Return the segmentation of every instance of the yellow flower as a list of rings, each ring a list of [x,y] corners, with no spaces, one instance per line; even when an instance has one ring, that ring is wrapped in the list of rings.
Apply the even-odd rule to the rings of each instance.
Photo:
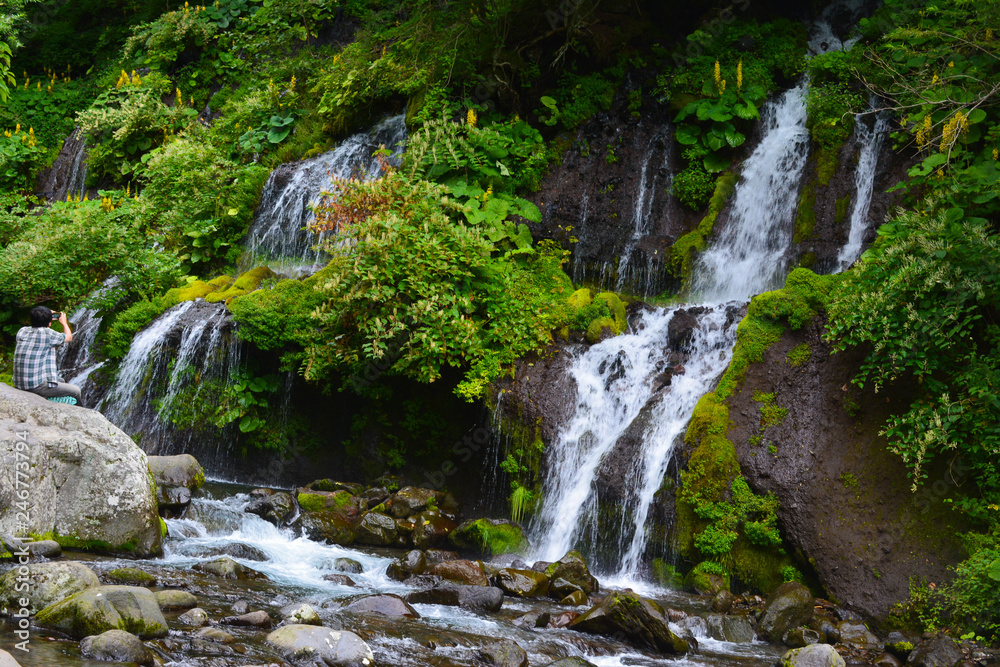
[[[467,113],[467,124],[471,127],[475,127],[477,122],[477,116],[474,110],[470,108]]]
[[[939,78],[937,74],[934,74],[933,78],[932,79],[932,85],[936,85],[939,81]]]
[[[993,159],[996,160],[1000,159],[1000,153],[998,153],[998,149],[994,148],[992,152]]]
[[[714,80],[718,89],[720,93],[724,90],[721,77],[721,68],[720,63],[717,59],[714,66]]]
[[[742,60],[738,61],[737,74],[737,88],[740,92],[742,85],[743,78],[742,67]]]
[[[952,61],[951,60],[948,64],[948,68],[953,68],[954,66],[954,62]]]
[[[993,39],[993,34],[992,29],[988,28],[986,30],[986,40],[989,41]]]
[[[720,81],[720,95],[725,92],[726,84],[726,79],[725,81],[724,79]]]

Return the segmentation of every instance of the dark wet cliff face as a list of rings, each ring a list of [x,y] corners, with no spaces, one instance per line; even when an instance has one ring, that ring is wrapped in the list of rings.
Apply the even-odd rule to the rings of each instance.
[[[962,477],[959,462],[931,471],[923,490],[912,494],[905,467],[879,434],[889,413],[904,411],[909,400],[897,393],[861,391],[850,383],[862,359],[858,353],[831,354],[830,346],[821,340],[822,324],[814,321],[799,331],[789,331],[766,352],[762,362],[749,366],[743,386],[729,399],[731,427],[729,438],[734,442],[745,477],[756,492],[774,491],[780,500],[779,523],[787,544],[812,565],[829,598],[874,618],[883,618],[893,604],[907,598],[911,577],[937,582],[948,578],[948,567],[962,558],[957,533],[968,529],[943,500],[953,495]],[[781,423],[763,428],[760,402],[754,399],[754,392],[774,393],[773,405],[789,410]],[[807,359],[796,367],[792,362]]]

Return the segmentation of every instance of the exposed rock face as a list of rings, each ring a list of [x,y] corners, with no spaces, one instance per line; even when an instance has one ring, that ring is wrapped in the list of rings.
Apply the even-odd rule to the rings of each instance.
[[[157,499],[161,510],[168,510],[174,512],[183,510],[190,502],[192,493],[202,486],[205,480],[204,470],[195,458],[189,454],[182,454],[171,456],[148,456],[149,466],[157,485]]]
[[[907,598],[912,577],[935,581],[949,580],[948,566],[964,558],[956,536],[967,529],[939,496],[911,492],[906,470],[899,458],[887,450],[884,438],[878,435],[890,413],[906,411],[911,399],[899,388],[876,394],[859,390],[850,383],[857,373],[862,357],[853,351],[831,355],[830,345],[821,339],[824,323],[816,320],[797,331],[787,330],[779,341],[765,352],[762,362],[749,365],[744,383],[729,400],[730,438],[735,445],[743,473],[755,493],[775,492],[779,499],[778,519],[787,544],[803,561],[809,558],[829,596],[870,617],[881,618],[894,603]],[[753,392],[775,393],[774,405],[789,409],[781,423],[760,430],[761,404],[753,400]],[[961,470],[932,466],[928,471],[928,486],[939,480],[949,489],[955,488],[952,479],[961,479]],[[796,367],[789,362],[788,352],[808,345],[808,360]],[[762,443],[755,447],[749,439],[760,434]],[[768,450],[768,443],[777,447],[773,455]]]
[[[907,658],[906,664],[913,667],[952,667],[962,659],[962,653],[957,643],[949,637],[943,635],[938,637],[924,641],[917,645]]]
[[[0,578],[0,608],[16,609],[20,607],[19,600],[26,597],[29,601],[29,608],[34,613],[48,606],[59,602],[89,588],[100,586],[100,582],[96,574],[89,568],[78,562],[32,564],[27,566],[27,579],[31,582],[26,591],[19,590],[18,569],[10,570]]]
[[[372,651],[362,639],[352,632],[344,631],[335,631],[325,627],[309,625],[287,625],[267,635],[267,642],[273,646],[287,659],[294,664],[320,664],[332,667],[363,665],[368,666],[374,665],[374,657]]]
[[[102,586],[85,590],[63,601],[42,610],[36,615],[36,622],[42,626],[58,630],[79,639],[114,629],[124,630],[145,639],[167,636],[167,624],[152,592],[145,588],[125,586]]]
[[[787,631],[806,624],[812,619],[814,599],[808,588],[801,584],[793,581],[781,585],[772,593],[764,607],[763,612],[758,623],[758,633],[761,637],[773,642],[779,642]]]
[[[128,437],[98,412],[55,402],[0,384],[0,508],[0,533],[25,534],[50,537],[62,545],[100,551],[121,552],[140,557],[156,556],[161,552],[161,533],[154,485],[145,453]],[[27,488],[31,507],[27,531],[18,525],[15,491]],[[15,485],[15,469],[26,467]]]

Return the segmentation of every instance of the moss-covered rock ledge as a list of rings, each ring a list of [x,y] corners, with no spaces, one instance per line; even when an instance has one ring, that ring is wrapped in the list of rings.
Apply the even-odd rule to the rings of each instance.
[[[38,396],[0,383],[0,534],[54,540],[64,547],[141,557],[155,556],[161,552],[161,524],[158,516],[155,486],[145,454],[133,441],[98,412],[45,400]]]

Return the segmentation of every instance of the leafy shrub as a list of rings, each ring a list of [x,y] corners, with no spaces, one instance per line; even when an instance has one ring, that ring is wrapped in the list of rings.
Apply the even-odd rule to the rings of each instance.
[[[45,148],[38,144],[33,128],[29,128],[25,132],[18,124],[13,131],[5,130],[0,136],[0,175],[5,179],[7,186],[13,189],[33,190],[35,176],[46,153]]]
[[[204,9],[197,5],[190,7],[186,5],[181,9],[163,14],[153,22],[136,27],[134,34],[126,41],[122,54],[123,60],[131,60],[141,54],[140,63],[154,69],[169,70],[182,54],[203,48],[208,44],[219,27],[219,19],[213,18],[214,14],[223,15],[221,8]],[[193,59],[193,55],[189,55],[189,59]]]
[[[679,201],[695,211],[703,210],[708,203],[715,188],[715,180],[705,169],[700,159],[689,159],[688,166],[674,177],[672,184],[672,191]],[[685,157],[692,151],[685,151]]]

